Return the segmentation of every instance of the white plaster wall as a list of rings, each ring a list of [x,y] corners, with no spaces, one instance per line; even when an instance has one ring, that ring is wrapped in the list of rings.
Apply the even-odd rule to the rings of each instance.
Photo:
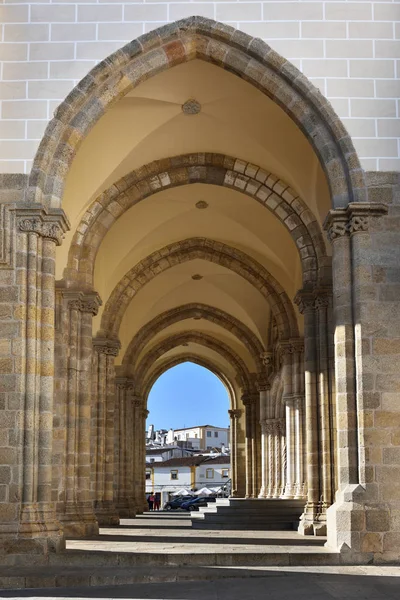
[[[400,121],[399,108],[400,86],[400,4],[399,0],[385,1],[278,0],[261,2],[241,0],[234,2],[228,0],[195,2],[181,1],[80,0],[73,2],[66,0],[0,0],[0,172],[29,172],[35,152],[46,125],[55,108],[77,82],[97,63],[128,41],[167,22],[195,14],[219,20],[265,40],[276,50],[289,59],[314,82],[330,100],[351,133],[365,169],[400,170]]]

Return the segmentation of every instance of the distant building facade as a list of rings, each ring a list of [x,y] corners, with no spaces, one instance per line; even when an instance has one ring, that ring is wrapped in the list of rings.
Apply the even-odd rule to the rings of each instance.
[[[161,446],[174,444],[200,451],[210,451],[214,449],[218,449],[223,451],[229,448],[229,428],[218,427],[206,424],[208,425],[199,425],[187,428],[164,430],[155,430],[153,425],[150,425],[146,435],[146,444],[154,446]]]
[[[178,458],[173,458],[162,462],[146,463],[146,493],[155,492],[160,492],[162,505],[168,501],[173,494],[182,489],[193,492],[205,487],[217,492],[229,483],[231,465],[229,456],[218,455],[214,457],[208,456],[198,456]]]

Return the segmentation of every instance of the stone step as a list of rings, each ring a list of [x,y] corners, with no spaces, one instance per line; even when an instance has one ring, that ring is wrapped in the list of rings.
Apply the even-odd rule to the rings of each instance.
[[[268,571],[262,571],[262,567],[281,566],[335,566],[340,564],[340,554],[325,552],[315,552],[311,553],[297,552],[292,553],[279,551],[265,554],[256,553],[214,554],[194,554],[189,557],[181,554],[165,555],[146,554],[144,563],[121,566],[119,561],[125,562],[136,561],[131,553],[127,554],[101,552],[98,557],[100,564],[93,567],[93,560],[87,560],[88,553],[79,553],[79,565],[63,564],[31,567],[0,567],[0,588],[10,590],[16,589],[58,588],[125,585],[133,583],[159,583],[164,582],[214,580],[223,578],[267,576]],[[251,570],[252,566],[257,566],[257,570]],[[73,562],[70,555],[69,563]],[[49,596],[56,595],[49,592]]]
[[[200,508],[198,512],[191,512],[192,527],[197,529],[248,530],[297,530],[300,517],[304,510],[304,500],[294,499],[242,499],[230,498],[221,503],[218,499],[215,504]]]

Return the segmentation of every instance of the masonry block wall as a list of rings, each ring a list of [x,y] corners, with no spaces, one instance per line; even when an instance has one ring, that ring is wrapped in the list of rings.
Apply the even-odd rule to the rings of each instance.
[[[0,173],[29,173],[34,155],[45,128],[55,109],[79,80],[100,61],[130,40],[163,24],[193,15],[198,15],[216,19],[266,41],[278,52],[293,62],[321,91],[331,102],[351,134],[365,170],[400,170],[400,121],[399,108],[400,86],[400,5],[399,1],[306,1],[211,1],[195,2],[181,1],[81,0],[74,2],[66,0],[4,0],[0,6],[0,140]]]

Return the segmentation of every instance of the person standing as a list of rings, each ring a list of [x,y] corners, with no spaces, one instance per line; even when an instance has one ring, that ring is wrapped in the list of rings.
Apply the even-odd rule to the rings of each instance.
[[[158,511],[160,510],[161,494],[160,492],[156,492],[154,498],[154,511]]]
[[[152,491],[149,496],[148,499],[149,511],[153,511],[154,502],[155,498],[154,496],[154,492]]]

